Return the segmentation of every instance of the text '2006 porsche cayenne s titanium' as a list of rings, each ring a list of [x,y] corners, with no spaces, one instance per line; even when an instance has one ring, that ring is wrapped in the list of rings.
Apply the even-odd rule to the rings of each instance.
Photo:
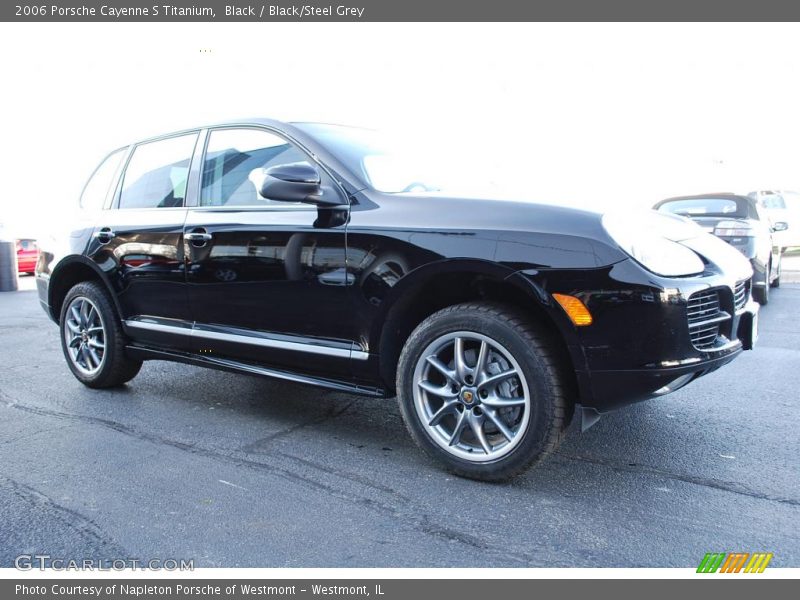
[[[633,217],[528,202],[462,198],[439,189],[383,147],[375,132],[339,126],[255,119],[178,132],[116,149],[98,166],[81,195],[80,223],[43,248],[37,268],[37,286],[42,305],[58,326],[66,362],[76,378],[89,387],[116,387],[134,378],[145,360],[160,359],[282,379],[362,395],[396,398],[413,439],[425,452],[456,474],[490,481],[512,477],[554,450],[573,416],[586,428],[603,413],[640,400],[667,394],[731,361],[756,341],[758,307],[750,298],[751,265],[739,252],[684,218],[647,211]]]

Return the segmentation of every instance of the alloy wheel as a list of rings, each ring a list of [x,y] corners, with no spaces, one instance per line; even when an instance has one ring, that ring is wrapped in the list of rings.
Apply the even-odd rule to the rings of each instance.
[[[522,440],[530,418],[531,404],[528,383],[519,365],[510,352],[497,341],[476,332],[459,331],[440,336],[425,348],[416,364],[413,379],[414,406],[421,423],[433,440],[450,454],[474,462],[486,462],[496,460],[512,451]]]
[[[63,332],[69,357],[72,363],[81,373],[91,376],[99,371],[105,361],[105,348],[106,336],[102,318],[95,304],[86,297],[79,296],[72,300],[66,311]]]

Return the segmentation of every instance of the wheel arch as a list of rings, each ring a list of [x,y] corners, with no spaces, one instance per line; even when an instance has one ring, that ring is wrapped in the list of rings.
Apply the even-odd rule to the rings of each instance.
[[[575,334],[565,316],[558,311],[543,288],[511,268],[490,261],[474,260],[446,260],[429,264],[406,275],[393,289],[391,295],[383,302],[382,311],[371,334],[371,347],[378,349],[380,380],[389,391],[395,391],[398,358],[410,334],[425,318],[446,307],[470,301],[492,301],[511,305],[526,313],[548,334],[558,354],[565,362],[565,375],[577,393],[575,363],[569,348],[575,344]]]
[[[107,277],[95,263],[82,256],[73,256],[65,259],[58,264],[49,278],[48,289],[48,305],[51,317],[55,322],[59,322],[63,302],[69,290],[77,284],[86,281],[97,281],[108,291],[117,313],[121,314],[121,308],[117,297],[114,293]]]

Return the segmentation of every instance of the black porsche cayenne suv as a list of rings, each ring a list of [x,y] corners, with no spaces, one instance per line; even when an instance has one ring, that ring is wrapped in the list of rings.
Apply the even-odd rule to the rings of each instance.
[[[397,396],[408,430],[423,450],[457,474],[490,481],[511,477],[553,451],[574,415],[587,428],[603,413],[633,402],[669,393],[731,361],[757,338],[757,305],[750,300],[751,265],[739,252],[684,218],[647,211],[639,215],[613,215],[534,203],[452,197],[393,159],[373,132],[347,127],[255,119],[178,132],[117,149],[100,164],[82,192],[80,215],[59,240],[43,244],[37,270],[38,293],[45,311],[59,325],[66,362],[76,378],[89,387],[115,387],[133,379],[146,359],[163,359],[286,380],[375,397]]]

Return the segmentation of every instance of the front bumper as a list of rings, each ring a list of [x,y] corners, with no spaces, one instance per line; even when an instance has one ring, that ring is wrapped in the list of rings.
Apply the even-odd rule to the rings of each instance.
[[[632,261],[628,260],[597,271],[549,273],[543,282],[549,293],[564,293],[580,298],[592,314],[593,323],[585,327],[574,327],[563,312],[553,311],[557,325],[564,335],[575,371],[580,404],[602,413],[636,402],[670,393],[734,360],[743,350],[752,349],[757,337],[758,305],[750,299],[750,280],[733,278],[723,273],[708,272],[691,278],[661,278],[646,271]],[[697,317],[694,312],[698,299],[711,295],[718,299],[718,310],[710,314],[711,320],[719,322],[715,338],[698,338],[698,322],[705,323],[705,314]]]
[[[33,259],[29,258],[19,259],[18,257],[18,273],[33,273],[35,270],[37,261],[34,257]]]
[[[669,394],[732,361],[744,350],[751,350],[757,342],[759,305],[749,299],[744,307],[736,311],[732,316],[729,336],[725,336],[725,341],[712,350],[698,351],[694,346],[690,348],[678,341],[684,336],[676,336],[676,346],[681,349],[665,359],[648,363],[641,367],[629,369],[590,369],[588,374],[591,384],[592,406],[601,412],[607,411],[634,402]],[[665,336],[671,337],[668,331]]]

